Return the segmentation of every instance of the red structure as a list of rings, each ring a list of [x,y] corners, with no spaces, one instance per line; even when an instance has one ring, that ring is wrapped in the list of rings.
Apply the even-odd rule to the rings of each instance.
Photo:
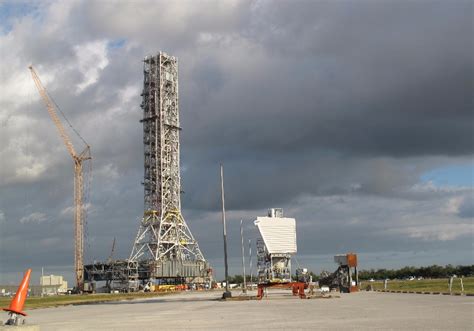
[[[298,296],[302,299],[306,298],[305,292],[304,291],[306,284],[302,282],[289,282],[287,283],[269,283],[259,284],[258,287],[258,292],[257,297],[260,301],[262,299],[264,295],[265,289],[271,288],[286,289],[291,288],[294,296]]]
[[[357,267],[358,263],[357,258],[357,254],[353,253],[348,253],[347,255],[346,253],[347,262],[348,272],[351,282],[349,289],[350,293],[359,291],[359,284]],[[352,285],[352,274],[356,275],[355,276],[355,282],[356,286]]]

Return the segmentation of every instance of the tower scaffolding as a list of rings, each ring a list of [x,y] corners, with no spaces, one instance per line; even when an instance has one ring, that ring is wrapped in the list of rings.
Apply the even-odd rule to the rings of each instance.
[[[180,278],[184,281],[191,281],[210,277],[210,268],[188,226],[181,213],[180,160],[180,131],[178,93],[178,59],[161,52],[154,56],[147,56],[144,60],[144,86],[142,94],[143,123],[144,161],[144,212],[128,263],[147,263],[150,271],[150,278],[161,279]],[[131,271],[131,280],[134,276]]]

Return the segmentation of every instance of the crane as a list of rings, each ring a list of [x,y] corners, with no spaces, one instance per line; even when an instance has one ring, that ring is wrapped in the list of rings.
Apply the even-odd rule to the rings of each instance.
[[[83,225],[84,217],[83,213],[84,209],[83,202],[83,162],[91,159],[90,147],[78,133],[74,128],[72,128],[85,144],[84,150],[78,154],[77,153],[56,111],[57,106],[48,94],[41,82],[34,68],[30,64],[29,68],[34,82],[46,106],[47,110],[59,133],[74,163],[74,227],[75,249],[74,253],[75,261],[76,291],[82,292],[83,288],[84,280],[83,256],[84,242]]]
[[[114,253],[115,251],[116,237],[114,237],[111,250],[109,257],[107,261],[108,263],[112,262]]]

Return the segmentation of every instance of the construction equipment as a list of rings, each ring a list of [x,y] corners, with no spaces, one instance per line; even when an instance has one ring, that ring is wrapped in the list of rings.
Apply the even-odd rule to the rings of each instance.
[[[306,284],[312,282],[312,278],[307,268],[301,268],[301,267],[296,269],[296,277],[297,281],[302,282]]]
[[[83,254],[84,244],[83,223],[84,219],[83,192],[83,162],[87,160],[91,160],[91,156],[90,147],[63,115],[69,125],[86,146],[81,153],[77,154],[73,144],[56,112],[56,108],[61,111],[57,105],[48,94],[45,88],[41,82],[34,68],[30,64],[29,68],[34,82],[47,108],[47,110],[57,129],[74,163],[74,226],[75,248],[75,255],[76,291],[81,292],[83,289],[84,274],[83,267]]]
[[[114,253],[115,251],[116,237],[114,237],[111,250],[109,257],[107,260],[108,263],[112,262]]]
[[[306,298],[304,290],[306,286],[305,282],[293,281],[291,275],[291,257],[297,252],[296,231],[296,220],[293,218],[287,218],[283,217],[283,209],[279,208],[273,208],[268,210],[268,217],[258,217],[254,222],[259,231],[261,238],[257,239],[257,257],[258,283],[257,298],[261,300],[268,289],[292,289],[293,295],[298,295],[301,299]]]
[[[261,238],[257,239],[257,257],[258,279],[258,283],[280,283],[291,282],[291,256],[297,253],[296,234],[296,222],[294,218],[283,218],[283,209],[277,208],[269,209],[268,217],[257,217],[254,223],[258,228]]]
[[[322,272],[321,277],[319,281],[319,286],[327,286],[331,289],[339,289],[340,292],[350,293],[351,292],[356,292],[360,289],[358,287],[359,283],[358,279],[357,262],[357,255],[353,253],[349,253],[347,254],[340,254],[334,256],[334,260],[339,266],[337,270],[334,273],[330,274],[327,272]]]

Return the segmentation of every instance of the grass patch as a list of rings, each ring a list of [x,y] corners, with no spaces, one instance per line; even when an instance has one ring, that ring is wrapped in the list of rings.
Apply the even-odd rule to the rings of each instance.
[[[388,283],[387,290],[418,292],[449,292],[448,284],[449,280],[447,277],[442,279],[432,279],[414,280],[410,281],[406,280],[389,280]],[[463,277],[464,293],[469,294],[474,294],[474,277]],[[368,285],[372,284],[374,290],[384,290],[384,281],[377,281],[373,282],[363,281],[360,288],[365,289]],[[453,282],[452,293],[461,293],[460,278],[455,278]]]
[[[52,307],[75,304],[81,304],[105,302],[113,301],[128,300],[147,298],[167,295],[178,292],[164,292],[142,293],[136,293],[103,294],[70,295],[63,295],[43,297],[29,297],[26,299],[25,308],[26,310],[30,309]],[[0,300],[0,308],[8,307],[12,298],[2,297]]]

